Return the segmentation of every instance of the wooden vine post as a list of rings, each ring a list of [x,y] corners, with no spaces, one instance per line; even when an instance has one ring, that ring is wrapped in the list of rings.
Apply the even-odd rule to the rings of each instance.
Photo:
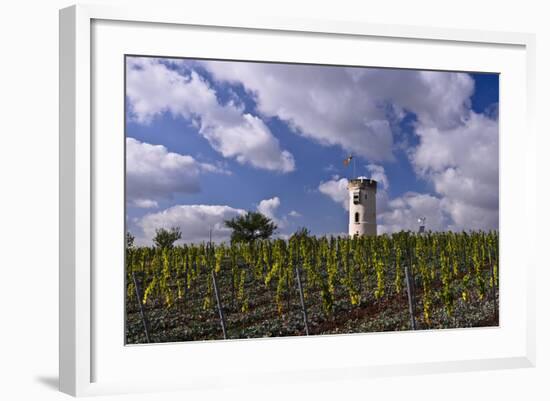
[[[416,325],[414,313],[414,307],[412,290],[411,281],[409,273],[409,269],[407,265],[405,265],[405,276],[407,291],[409,310],[411,325],[412,330],[416,330]]]
[[[145,334],[147,342],[147,343],[151,343],[150,338],[147,319],[146,318],[145,311],[143,307],[142,299],[141,288],[139,280],[137,280],[135,272],[132,272],[132,277],[134,285],[137,302],[139,306],[140,315],[144,329]]]
[[[217,304],[217,308],[219,313],[219,317],[222,330],[224,339],[227,339],[226,326],[225,318],[220,298],[219,293],[216,276],[214,269],[212,269],[212,277],[214,290]]]
[[[222,330],[224,340],[227,339],[226,327],[226,323],[222,305],[218,288],[215,270],[211,263],[210,263],[213,286],[219,315],[220,323]],[[212,256],[214,248],[212,242],[212,227],[210,227],[209,232],[209,241],[207,254],[210,255],[209,260],[212,261]]]
[[[303,292],[300,274],[300,272],[297,264],[295,267],[296,272],[297,284],[299,292],[301,305],[302,313],[304,322],[305,330],[306,335],[309,335],[308,321],[307,310],[305,305]]]

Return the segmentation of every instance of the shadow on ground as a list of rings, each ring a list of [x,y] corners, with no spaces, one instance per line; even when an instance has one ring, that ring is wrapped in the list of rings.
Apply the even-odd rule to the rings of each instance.
[[[56,376],[40,376],[35,378],[35,380],[43,385],[48,388],[52,390],[58,391],[59,389],[59,378]]]

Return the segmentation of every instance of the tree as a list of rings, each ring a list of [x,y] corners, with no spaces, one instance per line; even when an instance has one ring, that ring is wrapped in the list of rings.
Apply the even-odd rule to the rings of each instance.
[[[277,228],[277,225],[269,218],[258,212],[249,211],[244,215],[238,216],[230,220],[224,220],[225,225],[233,230],[231,237],[231,242],[250,242],[259,239],[268,239],[274,232]]]
[[[173,227],[169,230],[162,228],[154,230],[156,234],[153,240],[155,246],[159,248],[167,248],[169,249],[173,247],[174,243],[182,237],[182,234],[179,227]]]
[[[126,234],[126,248],[128,249],[133,247],[135,238],[129,231]]]

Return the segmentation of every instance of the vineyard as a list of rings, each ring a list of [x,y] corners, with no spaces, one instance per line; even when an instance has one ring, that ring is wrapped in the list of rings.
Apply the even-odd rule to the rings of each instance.
[[[289,239],[258,240],[250,243],[185,245],[171,248],[129,247],[126,251],[126,338],[128,344],[219,339],[226,339],[322,334],[492,326],[498,325],[498,232],[430,233],[418,234],[404,232],[388,235],[356,237],[317,237],[297,234]]]

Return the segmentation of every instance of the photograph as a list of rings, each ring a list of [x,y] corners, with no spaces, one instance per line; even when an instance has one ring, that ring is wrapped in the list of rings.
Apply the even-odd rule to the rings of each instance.
[[[125,289],[125,345],[177,342],[359,334],[418,330],[466,329],[499,326],[499,73],[405,69],[363,65],[330,65],[249,60],[232,60],[125,54],[124,59],[124,119],[125,197]]]

